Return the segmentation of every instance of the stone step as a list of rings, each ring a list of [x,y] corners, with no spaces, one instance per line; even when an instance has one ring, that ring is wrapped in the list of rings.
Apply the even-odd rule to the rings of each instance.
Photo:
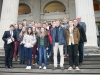
[[[0,75],[41,75],[39,74],[35,74],[25,73],[1,73]],[[84,75],[82,74],[41,74],[42,75]],[[97,74],[84,74],[86,75],[99,75]]]
[[[100,55],[96,56],[92,56],[94,55],[90,56],[86,56],[84,57],[84,61],[95,61],[93,60],[97,61],[100,61]],[[4,61],[4,56],[0,56],[0,61]],[[63,59],[66,61],[69,59],[67,58]],[[47,60],[50,61],[50,59]]]
[[[83,55],[88,56],[94,56],[92,55],[96,56],[100,55],[100,49],[91,49],[85,48],[84,52],[85,54]],[[5,54],[4,49],[0,49],[0,56],[4,56]]]
[[[0,75],[85,75],[83,74],[42,74],[30,73],[0,73]],[[87,75],[100,75],[98,74],[84,74]]]
[[[26,67],[25,63],[24,65],[20,65],[18,61],[14,61],[13,64],[13,69],[5,69],[4,62],[4,56],[0,56],[0,75],[84,75],[82,74],[87,75],[100,75],[100,56],[85,56],[84,61],[82,66],[79,66],[81,70],[80,71],[76,71],[74,68],[74,70],[70,71],[67,70],[69,66],[68,61],[68,59],[65,59],[65,63],[64,66],[65,70],[64,71],[60,70],[60,65],[58,65],[58,69],[54,71],[52,69],[53,65],[48,64],[50,63],[50,59],[48,59],[48,61],[47,70],[39,70],[38,67],[40,66],[36,65],[32,65],[32,69],[31,70],[27,70],[25,69]],[[75,68],[75,66],[73,67]]]
[[[99,74],[100,75],[100,69],[81,69],[80,71],[76,71],[74,68],[72,71],[69,71],[66,69],[62,71],[61,69],[54,70],[50,69],[43,70],[41,69],[42,70],[36,69],[27,70],[25,69],[19,69],[21,68],[17,69],[19,68],[9,69],[2,68],[1,70],[0,68],[0,73],[22,73],[20,74],[24,73],[28,74],[26,73],[37,74],[41,74],[39,75],[44,74]]]
[[[79,66],[81,70],[82,69],[100,69],[100,64],[96,65],[85,65]],[[26,67],[26,65],[19,65],[15,64],[17,65],[13,65],[13,68],[18,68],[16,69],[21,68],[25,69]],[[32,65],[32,69],[38,69],[40,67],[37,65]],[[54,65],[47,65],[48,70],[49,69],[52,69]],[[67,69],[68,69],[69,65],[64,65],[64,68]],[[0,68],[5,68],[4,64],[2,64],[1,66],[0,64]],[[60,69],[60,65],[58,65],[58,69]],[[75,67],[74,66],[74,68],[75,68]]]
[[[0,56],[4,56],[5,54],[4,50],[0,49]]]
[[[96,65],[100,64],[100,61],[91,61],[93,62],[89,61],[83,61],[83,65],[87,65],[85,64],[90,65],[96,64]],[[11,63],[15,64],[19,64],[19,61],[14,61]],[[0,61],[0,65],[4,64],[5,62],[4,61]],[[70,63],[67,61],[65,61],[64,64],[67,65]],[[50,64],[50,61],[48,61],[47,64]]]

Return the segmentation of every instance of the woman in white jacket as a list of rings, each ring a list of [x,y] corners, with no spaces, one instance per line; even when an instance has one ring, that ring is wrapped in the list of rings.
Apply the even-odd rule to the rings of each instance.
[[[24,46],[26,49],[25,48],[26,52],[25,50],[26,54],[26,65],[27,65],[26,69],[31,69],[32,61],[32,53],[33,47],[36,42],[36,38],[34,34],[33,36],[33,32],[31,27],[30,27],[28,28],[27,29],[27,33],[28,34],[24,35],[23,42]]]

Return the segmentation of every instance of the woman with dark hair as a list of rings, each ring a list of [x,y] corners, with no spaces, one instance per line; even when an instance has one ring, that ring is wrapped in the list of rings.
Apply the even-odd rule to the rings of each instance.
[[[40,33],[38,34],[37,39],[37,48],[38,46],[37,50],[39,51],[39,69],[43,68],[42,67],[42,55],[44,58],[44,68],[42,69],[46,69],[47,67],[47,61],[46,50],[48,50],[48,46],[49,42],[47,33],[45,28],[41,27]]]
[[[28,34],[24,35],[23,42],[24,46],[26,51],[25,50],[26,54],[26,65],[27,65],[26,69],[31,69],[32,61],[32,53],[33,47],[36,42],[36,38],[35,35],[34,35],[31,27],[27,28],[27,33]]]

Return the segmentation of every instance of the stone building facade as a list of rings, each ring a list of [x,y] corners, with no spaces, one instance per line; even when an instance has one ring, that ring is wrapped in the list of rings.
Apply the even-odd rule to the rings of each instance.
[[[92,47],[96,48],[98,47],[97,38],[97,32],[99,32],[95,29],[97,28],[96,21],[98,25],[100,21],[100,1],[98,0],[0,0],[0,28],[1,26],[0,33],[0,48],[3,48],[3,43],[2,39],[1,39],[4,32],[4,31],[9,29],[9,25],[15,23],[16,23],[16,24],[20,22],[24,19],[27,19],[28,23],[32,22],[30,21],[41,22],[41,23],[45,20],[49,21],[48,22],[56,19],[61,18],[61,19],[65,17],[69,19],[70,20],[75,19],[75,18],[80,16],[82,19],[82,21],[86,23],[87,29],[86,36],[87,34],[87,40],[88,40],[86,45],[84,46],[88,47]]]

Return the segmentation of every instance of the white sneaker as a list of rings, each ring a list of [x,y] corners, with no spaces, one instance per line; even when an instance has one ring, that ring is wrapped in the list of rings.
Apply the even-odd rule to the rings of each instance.
[[[30,67],[28,66],[25,68],[28,69]]]
[[[30,65],[28,69],[31,69],[31,67]]]
[[[42,68],[45,70],[48,68],[44,67]]]
[[[42,69],[41,65],[40,67],[39,65],[39,69]]]
[[[47,55],[47,59],[48,58],[51,56]]]

